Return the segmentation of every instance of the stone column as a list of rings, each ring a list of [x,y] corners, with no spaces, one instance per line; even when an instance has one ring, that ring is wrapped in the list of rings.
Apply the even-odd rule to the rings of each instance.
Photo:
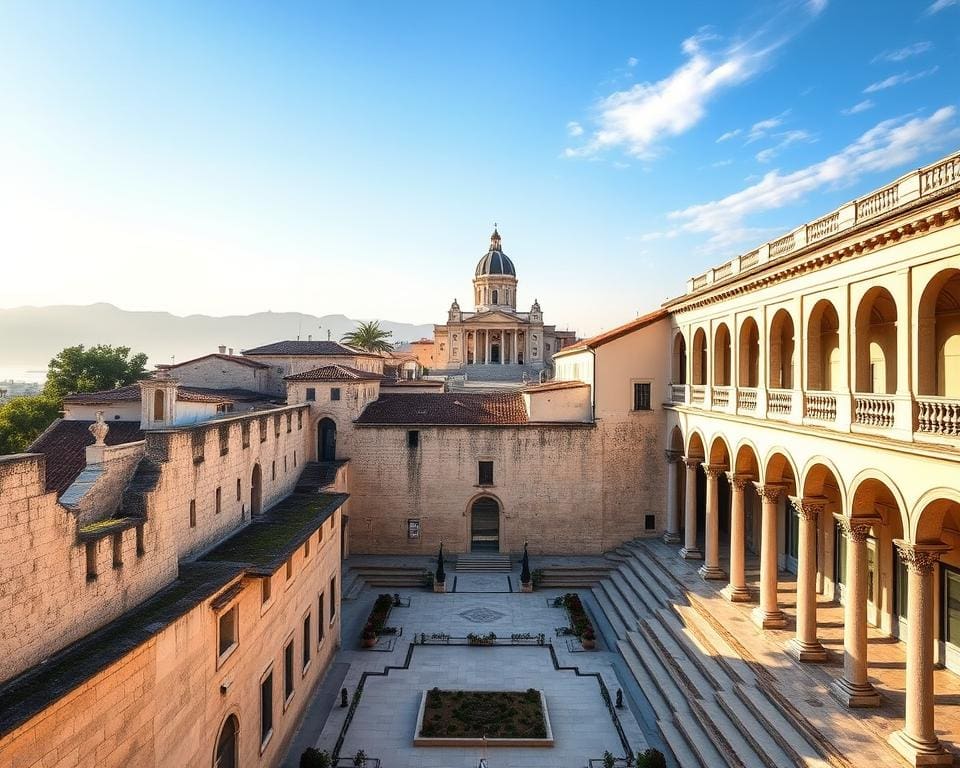
[[[762,503],[761,520],[760,589],[760,604],[753,612],[752,617],[755,624],[765,629],[779,629],[786,627],[786,619],[778,604],[778,573],[777,532],[779,507],[778,503],[785,486],[780,484],[756,483],[755,486]]]
[[[879,707],[880,695],[867,678],[867,626],[866,603],[867,584],[866,541],[870,528],[881,521],[876,517],[851,517],[838,517],[847,537],[845,607],[844,614],[844,670],[843,677],[833,682],[830,692],[842,703],[851,708]]]
[[[680,514],[677,483],[678,462],[683,457],[679,451],[667,450],[665,456],[667,463],[667,524],[663,539],[665,543],[671,544],[680,543]]]
[[[796,511],[799,523],[798,559],[796,626],[796,636],[787,644],[787,650],[801,662],[822,662],[827,660],[826,651],[817,639],[817,605],[816,578],[817,566],[816,557],[817,521],[824,511],[827,499],[819,497],[791,497],[791,501]]]
[[[727,477],[731,487],[730,551],[729,559],[730,577],[729,584],[722,592],[725,598],[732,602],[747,602],[751,601],[751,595],[746,585],[745,576],[745,490],[751,481],[750,476],[728,472]]]
[[[888,741],[911,765],[953,765],[953,758],[940,743],[934,730],[934,707],[933,654],[934,632],[933,576],[938,558],[951,547],[943,543],[923,544],[911,544],[902,540],[894,540],[908,572],[908,628],[906,670],[906,696],[904,728],[891,734]]]
[[[685,504],[685,523],[684,546],[680,551],[680,556],[686,559],[703,559],[703,555],[697,545],[697,472],[702,459],[686,457],[684,461],[686,469]]]
[[[706,580],[717,580],[726,578],[726,574],[719,566],[719,498],[718,480],[725,469],[721,466],[704,463],[703,465],[707,480],[706,493],[705,540],[705,562],[699,570],[700,576]]]
[[[484,364],[490,364],[491,343],[490,338],[490,333],[489,329],[484,331],[485,339],[485,355]]]
[[[504,330],[500,332],[500,364],[504,365],[508,362],[507,359],[507,331]]]

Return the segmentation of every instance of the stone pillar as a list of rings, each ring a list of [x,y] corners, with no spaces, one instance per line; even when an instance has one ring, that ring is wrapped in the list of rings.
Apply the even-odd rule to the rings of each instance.
[[[504,365],[508,362],[506,358],[507,358],[507,331],[500,331],[500,364]]]
[[[684,461],[686,468],[685,503],[685,523],[684,546],[680,551],[680,556],[686,559],[703,559],[703,555],[697,545],[697,472],[702,460],[696,458],[685,457]]]
[[[866,544],[867,535],[871,527],[881,521],[876,517],[851,517],[838,517],[847,537],[845,606],[844,615],[844,668],[843,677],[833,682],[830,692],[842,703],[852,708],[879,707],[880,696],[867,677],[867,620],[866,603],[867,581]]]
[[[728,586],[723,589],[722,593],[726,599],[732,602],[747,602],[751,601],[751,595],[746,585],[745,576],[745,490],[751,481],[750,476],[728,472],[727,477],[731,487],[730,551],[729,560],[730,577]]]
[[[827,499],[819,497],[791,497],[799,522],[796,628],[796,635],[787,645],[787,651],[801,662],[822,662],[827,660],[826,651],[817,639],[817,605],[816,578],[817,566],[816,557],[817,521],[824,511]]]
[[[912,544],[902,540],[894,540],[908,572],[908,620],[905,721],[904,728],[891,734],[888,741],[912,766],[953,765],[953,758],[940,743],[934,730],[934,701],[933,660],[934,626],[933,576],[937,562],[942,553],[951,549],[944,543]]]
[[[680,513],[677,483],[678,463],[682,455],[679,451],[667,450],[665,456],[667,463],[667,525],[663,538],[666,543],[671,544],[680,543]]]
[[[705,539],[705,562],[699,570],[700,576],[706,580],[717,580],[726,578],[726,573],[719,567],[719,496],[718,481],[719,477],[724,471],[723,466],[703,464],[707,479],[706,494]]]
[[[485,339],[485,355],[484,364],[490,364],[491,343],[490,338],[490,333],[489,329],[484,331]]]
[[[760,589],[760,604],[753,612],[752,617],[755,624],[765,629],[780,629],[786,627],[786,618],[778,605],[778,572],[777,533],[779,508],[778,503],[785,486],[780,484],[756,483],[755,486],[762,503],[761,518]]]

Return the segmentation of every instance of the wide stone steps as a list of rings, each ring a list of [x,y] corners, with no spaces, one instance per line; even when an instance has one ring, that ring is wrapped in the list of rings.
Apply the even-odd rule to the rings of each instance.
[[[511,556],[507,554],[491,553],[469,553],[457,555],[455,567],[456,571],[510,572],[512,568]]]
[[[592,589],[593,595],[614,631],[615,634],[618,639],[626,639],[628,628],[611,601],[606,590],[601,585]]]
[[[656,610],[660,606],[650,591],[643,583],[631,567],[625,562],[611,578],[616,583],[622,594],[624,594],[638,619]]]
[[[355,581],[360,580],[367,585],[374,587],[423,587],[426,573],[425,569],[421,567],[395,566],[372,566],[357,565],[350,566],[349,571],[354,578],[350,583],[350,586],[344,594],[350,599],[359,594],[359,590],[355,591]],[[344,583],[348,583],[345,576]]]

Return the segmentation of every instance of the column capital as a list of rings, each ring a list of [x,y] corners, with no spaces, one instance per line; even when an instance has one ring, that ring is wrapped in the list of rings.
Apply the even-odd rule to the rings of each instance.
[[[900,539],[895,539],[893,543],[897,547],[900,558],[907,568],[917,574],[924,575],[931,573],[942,555],[953,547],[943,542],[916,544]]]
[[[706,475],[710,479],[716,479],[726,471],[724,465],[716,465],[703,462],[702,465]]]
[[[878,525],[882,522],[880,516],[860,517],[849,517],[841,515],[836,517],[845,534],[850,541],[856,543],[862,543],[866,541],[867,535],[871,527]]]
[[[684,457],[683,456],[682,452],[678,450],[665,450],[665,458],[668,464],[671,464],[677,462]]]
[[[786,484],[771,483],[753,482],[759,497],[764,501],[777,502],[786,488]]]
[[[703,461],[703,459],[699,457],[683,457],[682,460],[684,462],[688,469],[695,469],[701,465]]]
[[[748,474],[737,473],[728,470],[725,474],[732,488],[742,492],[747,486],[753,482],[752,476]]]
[[[789,499],[797,513],[799,519],[805,521],[816,520],[818,516],[824,512],[828,500],[824,497],[808,497],[790,496]]]

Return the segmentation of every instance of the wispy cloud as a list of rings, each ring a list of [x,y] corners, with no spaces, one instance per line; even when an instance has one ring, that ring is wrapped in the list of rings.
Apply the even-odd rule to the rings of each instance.
[[[627,61],[627,66],[633,68],[631,67],[635,67],[638,63],[638,59],[635,57],[629,57]]]
[[[869,110],[874,106],[874,102],[868,98],[857,103],[850,107],[841,110],[841,114],[849,116]]]
[[[716,139],[716,143],[721,143],[729,140],[741,134],[743,129],[738,128],[733,130],[726,132]]]
[[[872,59],[871,63],[875,63],[883,61],[890,62],[900,62],[912,57],[926,52],[932,50],[934,46],[932,42],[928,41],[921,41],[901,48],[889,51],[884,51],[877,55]]]
[[[753,124],[748,131],[746,144],[749,144],[762,139],[766,137],[771,130],[780,126],[789,113],[789,109],[776,116],[759,121]]]
[[[713,162],[710,167],[717,168],[728,166],[732,164],[734,160],[727,158],[729,159],[725,159]]]
[[[578,122],[574,121],[569,121],[567,127],[568,135],[572,137],[578,137],[584,133],[584,129]]]
[[[940,12],[949,7],[960,4],[960,0],[935,0],[925,11],[925,15],[932,15]]]
[[[792,130],[776,134],[780,141],[775,145],[769,148],[762,150],[756,154],[756,160],[762,163],[769,162],[787,147],[798,142],[809,142],[814,141],[813,137],[807,130]]]
[[[919,79],[932,75],[938,71],[939,66],[934,66],[928,69],[915,73],[905,72],[890,76],[880,81],[875,82],[869,85],[864,89],[863,93],[873,93],[910,82]]]
[[[818,15],[825,9],[828,4],[828,0],[807,0],[807,7],[812,15]]]
[[[960,133],[954,125],[955,107],[949,106],[940,109],[928,117],[898,118],[882,121],[839,152],[819,162],[785,175],[778,170],[771,170],[758,181],[739,191],[723,198],[672,212],[669,216],[681,231],[709,235],[708,246],[723,247],[739,241],[746,229],[743,221],[751,215],[781,208],[797,201],[818,189],[836,187],[856,182],[864,174],[888,170],[911,162],[922,153],[957,140]]]

